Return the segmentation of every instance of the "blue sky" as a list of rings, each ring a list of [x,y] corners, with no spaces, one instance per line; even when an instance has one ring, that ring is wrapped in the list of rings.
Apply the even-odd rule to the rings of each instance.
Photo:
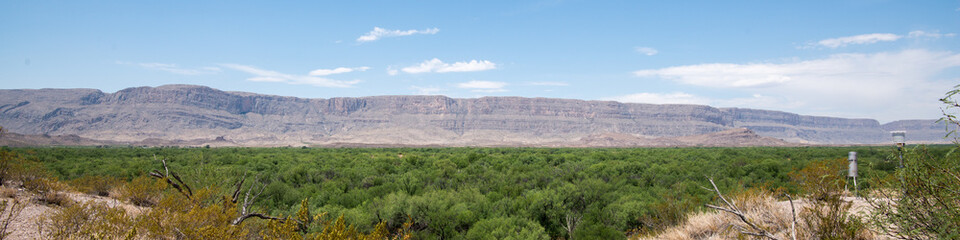
[[[928,119],[940,117],[938,98],[960,80],[960,1],[860,1],[593,1],[342,1],[338,2],[246,1],[0,1],[0,88],[97,88],[109,93],[128,87],[180,84],[204,85],[224,90],[313,98],[429,94],[455,97],[516,96],[654,103],[681,103],[788,111],[801,114],[877,119],[883,122],[902,119]]]

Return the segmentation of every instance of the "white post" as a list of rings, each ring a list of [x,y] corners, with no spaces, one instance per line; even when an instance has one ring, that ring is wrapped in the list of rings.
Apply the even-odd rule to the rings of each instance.
[[[857,166],[857,152],[850,151],[848,155],[849,166],[848,169],[848,177],[854,178],[853,179],[853,180],[855,188],[855,194],[858,198],[859,196],[859,191],[857,183],[857,175],[858,171]]]

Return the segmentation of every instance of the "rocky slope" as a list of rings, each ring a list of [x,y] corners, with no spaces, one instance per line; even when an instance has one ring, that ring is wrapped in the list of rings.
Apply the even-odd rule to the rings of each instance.
[[[238,92],[227,92],[201,86],[167,85],[166,86],[129,88],[111,94],[92,89],[0,90],[0,126],[22,134],[71,135],[103,141],[176,144],[191,145],[203,144],[257,146],[374,144],[379,145],[494,146],[579,146],[594,136],[608,135],[620,138],[652,139],[700,135],[745,128],[758,135],[798,143],[835,144],[867,144],[888,142],[890,130],[907,130],[910,141],[942,142],[942,127],[931,120],[900,121],[882,125],[875,120],[807,116],[775,111],[688,105],[631,104],[608,101],[589,101],[561,99],[508,97],[489,97],[470,99],[458,99],[441,96],[381,96],[354,98],[309,99]],[[624,145],[615,141],[606,146]]]

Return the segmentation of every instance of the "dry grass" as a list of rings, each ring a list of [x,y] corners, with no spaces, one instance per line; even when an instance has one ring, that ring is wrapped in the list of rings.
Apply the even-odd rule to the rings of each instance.
[[[84,193],[91,194],[103,197],[111,196],[110,195],[113,190],[122,183],[117,178],[98,176],[84,176],[70,181],[70,183],[76,190]]]
[[[734,239],[745,238],[750,239],[748,235],[741,234],[738,229],[751,229],[733,214],[717,211],[692,213],[683,224],[669,228],[657,235],[634,237],[630,239],[656,239],[675,240],[698,239]],[[751,221],[780,239],[792,239],[791,228],[792,221],[790,203],[786,201],[780,201],[774,198],[771,193],[757,192],[748,192],[731,199],[745,214]],[[800,218],[801,213],[809,206],[809,201],[797,200],[793,202],[798,215],[796,228],[797,234],[797,239],[816,239],[813,227]],[[856,239],[888,239],[883,236],[867,231],[860,231]],[[850,211],[860,213],[863,209],[852,210]],[[863,205],[863,203],[854,202],[854,205]]]
[[[18,194],[18,190],[14,188],[4,187],[6,186],[0,186],[0,197],[5,198],[16,198],[17,194]]]
[[[37,194],[36,200],[44,204],[66,207],[71,205],[75,202],[71,198],[64,193],[60,192],[48,192],[44,193]]]
[[[735,239],[740,235],[737,228],[750,229],[747,225],[743,223],[734,215],[716,211],[694,213],[689,216],[684,224],[670,228],[655,236],[640,237],[636,239],[666,239],[670,240],[693,239]],[[779,238],[785,239],[789,237],[790,225],[792,219],[789,207],[783,208],[771,195],[764,193],[745,193],[731,200],[741,209],[750,220]]]

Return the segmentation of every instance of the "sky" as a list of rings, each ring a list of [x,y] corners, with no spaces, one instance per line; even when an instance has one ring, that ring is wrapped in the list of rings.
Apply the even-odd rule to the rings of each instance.
[[[936,119],[942,115],[939,99],[960,81],[960,1],[889,1],[883,0],[825,1],[302,1],[0,1],[0,89],[91,88],[112,92],[131,87],[182,84],[202,85],[224,90],[309,98],[355,97],[383,95],[443,95],[459,98],[502,96],[561,98],[663,104],[674,103],[775,110],[807,115],[878,119],[881,123],[904,119]]]

